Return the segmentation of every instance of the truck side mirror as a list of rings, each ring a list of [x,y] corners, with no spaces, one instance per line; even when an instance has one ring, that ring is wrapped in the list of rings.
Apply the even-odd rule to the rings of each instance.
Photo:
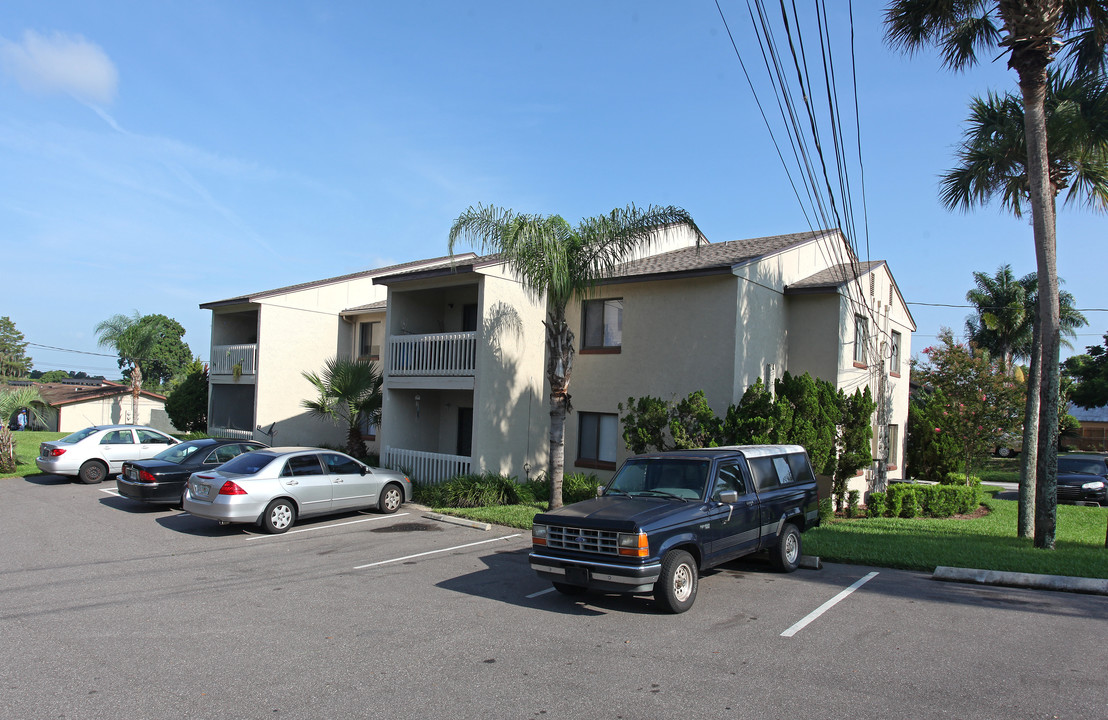
[[[719,502],[726,504],[734,504],[738,502],[738,492],[734,490],[725,490],[720,493],[719,498]]]

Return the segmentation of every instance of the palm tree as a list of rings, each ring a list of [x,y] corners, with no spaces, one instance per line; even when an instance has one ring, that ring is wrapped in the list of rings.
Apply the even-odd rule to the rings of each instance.
[[[1014,374],[1014,358],[1017,348],[1026,344],[1031,330],[1031,324],[1027,305],[1025,288],[1013,275],[1010,265],[1006,264],[999,267],[993,277],[979,271],[973,273],[975,287],[966,293],[966,298],[975,308],[975,314],[966,319],[967,338],[976,346],[987,351],[993,356],[1001,359],[1009,375]]]
[[[1053,549],[1056,520],[1057,422],[1043,420],[1046,413],[1054,414],[1059,399],[1059,352],[1060,338],[1059,293],[1056,264],[1056,230],[1054,198],[1057,194],[1050,175],[1045,104],[1049,67],[1065,39],[1068,46],[1068,60],[1078,76],[1102,74],[1106,64],[1105,44],[1108,40],[1108,15],[1101,0],[895,0],[888,5],[885,16],[887,40],[894,46],[910,51],[929,45],[939,45],[945,65],[959,71],[977,62],[977,52],[999,48],[1008,55],[1008,64],[1018,75],[1024,114],[1024,134],[1027,150],[1026,171],[1039,281],[1043,379],[1041,385],[1038,448],[1035,547]]]
[[[1036,273],[1031,273],[1018,280],[1024,289],[1027,316],[1031,326],[1030,337],[1025,337],[1027,344],[1017,348],[1016,355],[1029,361],[1020,465],[1019,496],[1017,528],[1019,537],[1030,537],[1034,535],[1035,522],[1036,496],[1033,470],[1037,465],[1038,449],[1036,443],[1040,418],[1040,398],[1037,390],[1041,384],[1041,336],[1038,319],[1038,282]],[[1060,333],[1070,338],[1076,337],[1075,329],[1087,325],[1087,319],[1075,308],[1073,294],[1060,290]],[[1068,340],[1062,338],[1061,343],[1068,347],[1072,347]]]
[[[142,384],[141,364],[149,356],[157,341],[156,327],[151,324],[141,322],[142,318],[136,310],[131,317],[119,313],[95,326],[99,346],[112,348],[119,354],[121,366],[128,366],[130,371],[132,402],[132,423],[138,423],[138,407]]]
[[[314,386],[318,393],[316,399],[302,400],[302,404],[313,416],[329,418],[337,424],[347,423],[347,452],[356,457],[364,457],[366,448],[361,438],[360,423],[364,419],[371,425],[379,425],[381,420],[382,396],[382,377],[373,362],[335,357],[326,361],[321,374],[303,371],[302,376]]]
[[[5,473],[14,472],[17,465],[15,453],[15,438],[9,427],[12,417],[21,409],[26,408],[34,419],[36,424],[40,424],[45,420],[41,410],[44,401],[36,387],[19,387],[8,390],[0,390],[0,471]]]
[[[484,250],[497,254],[516,275],[534,299],[546,299],[546,376],[550,386],[549,475],[551,484],[550,509],[562,506],[562,483],[564,472],[564,432],[566,416],[572,409],[568,392],[574,354],[574,336],[566,320],[567,305],[572,299],[584,297],[603,279],[611,276],[616,266],[636,251],[653,244],[658,228],[674,224],[684,224],[695,232],[698,245],[702,236],[689,214],[681,208],[650,206],[641,210],[632,205],[605,215],[582,219],[575,228],[559,215],[546,216],[518,214],[508,209],[478,205],[467,209],[455,220],[449,235],[450,254],[460,239],[466,238]]]
[[[999,197],[1003,206],[1019,218],[1028,204],[1023,108],[1020,99],[1011,94],[972,100],[967,130],[956,154],[960,164],[942,177],[940,197],[948,208],[967,210]],[[1065,202],[1079,202],[1101,210],[1108,206],[1108,94],[1103,78],[1081,76],[1074,78],[1051,74],[1046,103],[1052,184],[1058,192],[1069,186]],[[966,298],[978,305],[980,323],[986,327],[976,335],[970,320],[966,325],[971,338],[996,351],[1007,324],[1015,355],[1029,361],[1021,460],[1018,536],[1032,537],[1035,525],[1034,471],[1038,455],[1036,443],[1039,420],[1041,381],[1041,335],[1039,331],[1037,273],[1033,273],[1015,282],[1007,265],[983,286],[978,282],[980,304],[969,293]],[[1073,336],[1073,330],[1086,322],[1074,309],[1072,294],[1059,291],[1060,343],[1069,345],[1061,336]],[[981,307],[1001,309],[992,316]]]

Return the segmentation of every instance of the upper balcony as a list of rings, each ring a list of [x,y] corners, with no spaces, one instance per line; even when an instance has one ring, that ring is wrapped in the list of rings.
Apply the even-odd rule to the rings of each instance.
[[[386,359],[389,376],[422,377],[474,377],[475,368],[477,333],[473,331],[463,332],[399,335],[389,337]]]
[[[252,380],[257,371],[257,344],[237,344],[235,345],[212,345],[212,355],[209,370],[209,377],[214,380],[218,377],[224,380],[229,376],[236,381],[244,376]]]

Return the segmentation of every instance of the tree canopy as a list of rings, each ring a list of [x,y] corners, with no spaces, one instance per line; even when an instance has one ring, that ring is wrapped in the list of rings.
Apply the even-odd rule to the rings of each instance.
[[[27,343],[24,339],[23,333],[18,330],[9,316],[1,316],[0,321],[0,377],[25,377],[30,373],[33,365],[33,359],[26,354]]]
[[[1105,333],[1103,345],[1088,346],[1086,354],[1074,356],[1067,359],[1063,365],[1075,382],[1069,397],[1074,404],[1089,409],[1108,405],[1108,333]]]
[[[126,331],[133,337],[142,334],[149,333],[153,338],[153,342],[143,354],[141,366],[144,382],[150,388],[162,388],[174,378],[185,373],[193,357],[189,347],[182,339],[186,331],[176,320],[160,314],[142,316],[135,325]],[[118,364],[123,370],[123,376],[129,380],[132,370],[130,359],[126,359],[121,355]]]
[[[175,428],[185,432],[203,432],[207,430],[207,416],[209,393],[208,368],[197,357],[186,369],[184,379],[168,394],[164,408]]]

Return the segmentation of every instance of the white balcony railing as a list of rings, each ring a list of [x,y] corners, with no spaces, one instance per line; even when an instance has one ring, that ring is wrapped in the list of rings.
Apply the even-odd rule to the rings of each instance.
[[[424,334],[389,337],[387,362],[390,374],[408,376],[471,376],[475,375],[476,332]]]
[[[222,427],[212,426],[208,428],[208,434],[213,437],[218,438],[241,440],[253,440],[254,431],[248,430],[244,430]]]
[[[237,345],[221,345],[213,346],[209,371],[210,375],[235,375],[235,365],[239,366],[239,375],[256,375],[256,362],[257,344],[239,344]]]
[[[412,480],[426,484],[438,484],[470,472],[471,464],[471,457],[386,447],[383,460],[386,467],[406,472]]]

